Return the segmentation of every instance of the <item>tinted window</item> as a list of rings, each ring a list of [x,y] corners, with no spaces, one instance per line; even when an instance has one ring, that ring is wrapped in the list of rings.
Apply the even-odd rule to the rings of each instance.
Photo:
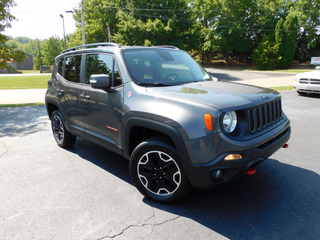
[[[86,69],[85,80],[87,84],[89,84],[89,80],[91,75],[96,74],[103,74],[108,75],[112,78],[113,58],[111,55],[103,54],[91,54],[86,56]]]
[[[69,81],[79,83],[80,81],[80,71],[81,59],[81,55],[76,55],[74,56],[70,56],[65,58],[65,74],[64,78]]]
[[[86,58],[86,64],[85,81],[88,85],[89,84],[90,76],[94,74],[102,74],[109,75],[113,82],[112,86],[118,86],[122,84],[119,72],[116,64],[112,55],[104,54],[88,54]]]
[[[64,58],[60,58],[62,59],[59,59],[57,68],[57,72],[62,76],[64,75],[62,74],[63,68],[63,62]]]
[[[122,83],[120,75],[118,69],[117,65],[114,61],[114,82],[113,86],[118,86],[122,85]]]

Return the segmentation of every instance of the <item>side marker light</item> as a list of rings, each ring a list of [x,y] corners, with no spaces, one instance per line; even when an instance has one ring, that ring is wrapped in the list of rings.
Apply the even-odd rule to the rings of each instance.
[[[206,127],[208,130],[212,131],[213,127],[212,126],[212,116],[209,114],[205,114],[204,119]]]

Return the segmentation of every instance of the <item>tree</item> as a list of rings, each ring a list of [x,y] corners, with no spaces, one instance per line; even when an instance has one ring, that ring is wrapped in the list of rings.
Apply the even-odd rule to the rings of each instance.
[[[115,41],[125,45],[143,45],[147,46],[156,45],[173,45],[186,50],[190,50],[197,46],[194,44],[197,42],[193,31],[194,22],[191,21],[191,11],[186,0],[167,1],[163,0],[146,0],[143,2],[135,0],[132,0],[128,2],[128,7],[118,12],[117,17],[118,22],[117,26],[118,30],[113,37]]]
[[[17,37],[13,39],[21,43],[22,44],[26,44],[32,39],[25,37]]]
[[[26,55],[20,50],[6,45],[7,37],[1,33],[2,32],[7,28],[11,27],[11,26],[10,22],[16,18],[9,12],[9,8],[14,6],[14,4],[13,0],[1,0],[0,9],[0,59],[1,59],[0,64],[0,68],[3,69],[8,68],[8,69],[12,68],[6,63],[11,60],[15,62],[22,62],[26,57]]]
[[[271,70],[276,68],[281,58],[278,53],[279,46],[275,41],[275,36],[276,35],[272,34],[263,38],[263,39],[258,46],[254,51],[252,55],[253,60],[256,64],[257,69],[262,70]]]
[[[293,64],[293,60],[296,49],[296,45],[298,34],[298,21],[297,17],[293,14],[289,14],[286,19],[280,19],[277,24],[274,33],[265,37],[256,49],[252,55],[253,59],[257,65],[257,68],[261,70],[279,69],[290,68]]]
[[[254,47],[255,39],[257,35],[253,30],[253,25],[258,17],[257,11],[258,7],[257,2],[253,0],[195,0],[193,3],[193,9],[197,20],[201,25],[201,32],[203,41],[202,48],[203,51],[218,51],[222,53],[228,63],[231,57],[238,60],[247,60],[250,56],[251,51]]]
[[[109,41],[108,31],[113,41],[118,43],[128,45],[147,45],[166,44],[175,45],[184,49],[191,49],[191,46],[195,46],[195,39],[191,33],[193,29],[193,24],[190,20],[190,9],[186,0],[167,1],[165,0],[130,0],[126,1],[114,0],[100,1],[102,0],[87,0],[85,3],[85,22],[86,42],[88,43]],[[81,44],[81,15],[80,8],[75,9],[74,17],[77,23],[77,28],[76,33],[72,35],[70,39],[72,43],[68,47],[76,43]]]
[[[58,37],[50,37],[49,39],[45,40],[44,41],[42,45],[42,58],[41,56],[42,64],[45,65],[54,65],[55,57],[60,54],[63,50],[64,49],[63,44],[63,40]]]
[[[288,68],[292,66],[293,64],[293,59],[296,49],[296,45],[298,34],[298,19],[295,15],[291,14],[289,14],[286,20],[280,20],[277,25],[276,30],[276,34],[275,38],[276,42],[278,45],[278,55],[281,56],[281,57],[277,65],[277,68]]]
[[[85,0],[85,21],[86,43],[109,41],[108,28],[113,41],[125,45],[160,45],[164,44],[175,45],[181,48],[200,55],[203,63],[210,62],[211,55],[217,53],[222,54],[227,62],[250,62],[254,53],[263,51],[262,46],[267,47],[266,52],[260,56],[272,56],[276,58],[270,61],[277,67],[286,67],[291,66],[294,52],[304,53],[295,55],[299,58],[306,59],[320,49],[319,42],[320,16],[320,0],[299,1],[295,0],[177,0],[173,1],[163,0],[129,0],[125,1],[117,0]],[[75,33],[70,35],[67,43],[68,47],[81,45],[81,11],[79,7],[73,12],[78,27]]]
[[[117,21],[116,17],[118,10],[122,7],[126,7],[126,2],[118,0],[109,0],[105,1],[99,0],[87,0],[84,2],[85,6],[85,23],[86,43],[104,42],[108,41],[108,25],[110,30],[111,35],[117,32]],[[73,16],[76,22],[77,28],[76,32],[70,36],[70,42],[67,47],[72,47],[77,45],[81,45],[82,41],[81,11],[81,7],[79,7],[74,9],[74,13]]]
[[[11,40],[6,41],[6,45],[11,48],[17,48],[22,49],[23,44],[16,40],[15,39],[11,39]]]

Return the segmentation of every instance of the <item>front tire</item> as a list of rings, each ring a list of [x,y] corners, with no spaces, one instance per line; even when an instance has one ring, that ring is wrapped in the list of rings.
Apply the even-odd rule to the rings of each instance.
[[[129,167],[132,180],[137,189],[146,197],[153,201],[163,203],[175,202],[184,199],[189,192],[190,185],[185,172],[182,167],[180,159],[174,148],[159,139],[148,139],[137,146],[131,155]]]
[[[297,91],[298,95],[301,96],[306,96],[307,94],[307,93],[299,91]]]
[[[74,144],[76,140],[76,136],[72,135],[65,127],[62,118],[61,114],[58,110],[54,110],[51,117],[51,122],[52,130],[54,137],[58,145],[59,146],[64,148],[66,147],[70,147]]]

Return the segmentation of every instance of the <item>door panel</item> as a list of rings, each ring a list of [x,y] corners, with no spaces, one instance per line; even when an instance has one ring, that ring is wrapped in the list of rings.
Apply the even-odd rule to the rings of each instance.
[[[86,137],[89,139],[101,144],[100,140],[105,143],[103,145],[108,148],[113,148],[115,144],[120,149],[121,144],[120,140],[122,116],[123,92],[122,87],[119,87],[111,92],[107,92],[99,89],[94,89],[88,84],[82,90],[79,95],[80,103],[80,107],[86,113],[83,119],[86,129]],[[89,54],[86,56],[85,77],[85,82],[89,83],[90,76],[94,74],[102,74],[109,75],[113,83],[114,77],[114,60],[112,55],[106,54]],[[120,76],[116,76],[118,82]]]
[[[79,90],[81,85],[80,82],[81,55],[75,55],[73,56],[69,56],[65,57],[64,68],[64,72],[61,72],[62,76],[58,73],[56,77],[59,78],[59,85],[57,88],[57,95],[60,100],[63,111],[62,113],[68,127],[70,131],[77,135],[84,136],[84,128],[81,128],[81,120],[83,112],[79,108]]]

